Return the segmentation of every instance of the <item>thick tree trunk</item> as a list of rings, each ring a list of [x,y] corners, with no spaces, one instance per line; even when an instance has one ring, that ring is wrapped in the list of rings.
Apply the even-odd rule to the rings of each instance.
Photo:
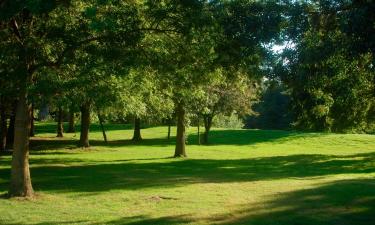
[[[205,115],[203,116],[204,120],[204,125],[205,129],[204,136],[204,143],[207,144],[208,144],[209,140],[209,133],[212,125],[212,121],[213,117],[212,115]]]
[[[75,114],[73,110],[70,110],[69,115],[69,125],[67,133],[74,133],[75,131]]]
[[[176,111],[177,115],[177,130],[176,141],[175,152],[174,157],[186,157],[185,145],[186,145],[185,117],[185,112],[184,105],[181,103],[179,103],[178,102]]]
[[[141,119],[137,117],[135,117],[134,122],[134,129],[132,141],[136,141],[137,142],[142,140],[141,133]]]
[[[84,148],[90,147],[89,140],[89,136],[90,118],[90,108],[89,104],[86,103],[81,106],[81,127],[79,145],[81,147],[86,147]]]
[[[33,195],[33,191],[30,174],[29,165],[29,144],[30,122],[30,107],[27,101],[27,93],[25,89],[20,97],[17,105],[15,125],[15,129],[14,144],[12,160],[11,175],[9,194],[11,196],[29,197]]]
[[[1,102],[0,105],[0,151],[1,151],[5,150],[6,146],[7,128],[7,122],[6,118],[5,107],[4,102]]]
[[[101,115],[98,113],[98,117],[102,132],[103,136],[103,138],[106,144],[108,142],[107,137],[104,126],[103,121],[104,123],[104,121]]]
[[[15,101],[13,104],[13,108],[11,113],[8,127],[7,131],[6,144],[6,148],[9,149],[13,149],[14,139],[15,131],[15,127],[16,113],[18,101]]]
[[[35,136],[35,132],[34,119],[34,104],[31,105],[30,114],[30,131],[29,135],[30,137],[34,137]]]
[[[58,113],[57,124],[57,137],[63,137],[63,129],[64,131],[63,124],[63,112],[62,107],[59,107]]]

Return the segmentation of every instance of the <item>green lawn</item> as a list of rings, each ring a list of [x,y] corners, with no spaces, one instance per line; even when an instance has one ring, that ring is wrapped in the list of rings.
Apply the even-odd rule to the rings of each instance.
[[[108,133],[110,143],[104,144],[98,126],[93,126],[91,137],[93,147],[89,150],[76,149],[75,142],[80,133],[66,135],[65,139],[58,139],[54,137],[55,124],[37,124],[37,137],[33,138],[30,160],[33,185],[38,197],[30,200],[0,198],[0,224],[151,224],[202,224],[309,225],[327,224],[348,225],[375,224],[375,135],[363,135],[327,134],[252,130],[230,130],[216,129],[212,131],[210,146],[197,146],[196,128],[191,128],[187,147],[188,159],[171,159],[174,151],[174,141],[166,140],[167,127],[155,127],[142,130],[144,141],[137,144],[130,142],[132,131],[129,125],[110,125]],[[0,195],[7,192],[10,170],[10,156],[0,156]]]

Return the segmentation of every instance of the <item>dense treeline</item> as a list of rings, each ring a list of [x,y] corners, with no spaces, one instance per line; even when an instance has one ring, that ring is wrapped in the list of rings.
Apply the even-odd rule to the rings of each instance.
[[[33,126],[36,108],[42,113],[47,108],[55,113],[57,137],[64,137],[63,120],[69,120],[69,132],[74,132],[75,122],[80,113],[80,139],[78,145],[85,148],[90,146],[89,131],[92,118],[97,117],[103,132],[103,139],[107,141],[104,124],[106,120],[118,121],[130,118],[134,123],[134,142],[142,141],[141,129],[143,121],[163,122],[169,125],[177,124],[175,157],[186,157],[186,126],[190,123],[204,126],[203,142],[208,144],[210,128],[217,115],[237,115],[242,118],[256,111],[260,114],[257,127],[278,129],[293,126],[302,129],[340,131],[368,131],[375,120],[374,29],[374,17],[375,7],[373,1],[258,1],[242,0],[226,1],[172,0],[150,1],[78,1],[74,0],[36,1],[0,0],[0,149],[13,148],[10,196],[29,196],[33,195],[28,159],[29,151],[29,137],[34,135]],[[277,53],[271,50],[274,45],[282,46],[284,51]],[[272,85],[264,85],[265,76]]]

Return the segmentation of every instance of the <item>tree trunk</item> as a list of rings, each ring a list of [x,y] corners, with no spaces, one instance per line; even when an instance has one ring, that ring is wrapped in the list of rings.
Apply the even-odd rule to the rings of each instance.
[[[142,140],[141,133],[141,119],[137,117],[135,117],[134,122],[134,131],[132,141],[136,141],[137,142]]]
[[[167,139],[169,140],[171,136],[171,130],[172,122],[172,118],[168,118],[167,120],[168,126],[168,130]]]
[[[29,165],[29,147],[30,121],[30,107],[27,101],[27,93],[25,88],[21,93],[17,106],[15,124],[15,130],[13,154],[12,158],[11,177],[9,193],[10,196],[29,197],[33,196],[33,191],[30,174]]]
[[[16,111],[17,109],[18,101],[15,101],[13,105],[13,109],[12,110],[8,127],[7,131],[6,144],[6,148],[9,149],[13,149],[14,140],[15,130]]]
[[[6,118],[5,107],[4,102],[1,102],[0,105],[0,151],[1,151],[5,150],[6,146],[7,128],[7,122]]]
[[[175,152],[174,157],[186,157],[185,144],[186,144],[185,117],[185,111],[184,107],[182,103],[179,103],[178,102],[176,111],[177,115],[177,130],[176,141]]]
[[[100,124],[103,136],[103,137],[106,144],[108,142],[107,137],[103,123],[104,122],[102,117],[98,112],[98,117]]]
[[[74,133],[75,131],[75,114],[72,109],[71,111],[70,109],[69,116],[69,125],[67,133]]]
[[[168,124],[168,133],[167,138],[169,141],[171,134],[171,124]]]
[[[30,115],[30,131],[29,135],[30,137],[34,137],[35,136],[35,132],[34,119],[34,104],[31,104]]]
[[[198,114],[197,122],[197,126],[198,140],[198,145],[201,145],[200,130],[200,119]]]
[[[89,104],[86,103],[81,106],[81,127],[79,145],[81,147],[86,147],[84,148],[90,147],[89,140],[89,136],[90,118],[90,108]]]
[[[63,112],[62,107],[59,107],[58,113],[57,130],[57,137],[63,137]]]
[[[204,143],[207,144],[208,144],[209,140],[209,133],[212,125],[212,121],[213,117],[212,115],[205,115],[203,116],[204,120],[204,125],[205,129],[204,136]]]

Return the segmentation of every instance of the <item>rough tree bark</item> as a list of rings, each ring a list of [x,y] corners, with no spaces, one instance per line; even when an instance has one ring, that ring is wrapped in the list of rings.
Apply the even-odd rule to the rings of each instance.
[[[59,107],[58,113],[57,117],[58,115],[57,122],[57,137],[63,137],[63,129],[64,131],[63,124],[63,112],[62,107]]]
[[[74,133],[75,131],[75,114],[73,110],[70,110],[69,113],[69,124],[67,133]]]
[[[27,94],[26,87],[20,89],[20,95],[17,106],[15,124],[15,128],[14,145],[12,158],[11,177],[9,193],[10,196],[29,197],[33,196],[33,191],[30,174],[29,165],[29,147],[30,121],[30,106],[27,101]]]
[[[13,104],[8,127],[7,131],[6,144],[6,148],[9,149],[13,149],[14,140],[15,130],[16,111],[17,107],[18,101],[15,101]]]
[[[187,157],[185,148],[186,142],[185,120],[185,114],[186,114],[183,103],[182,104],[181,102],[177,104],[176,112],[177,116],[177,130],[176,141],[175,152],[174,157]]]
[[[104,121],[100,113],[98,113],[98,117],[102,132],[104,141],[105,141],[106,144],[108,141],[106,133],[104,126]]]
[[[135,117],[134,122],[134,129],[132,141],[136,141],[137,142],[142,140],[141,133],[141,119],[139,117]]]
[[[1,103],[0,101],[0,151],[1,151],[5,150],[6,146],[7,127],[7,122],[6,118],[5,105],[3,100],[1,99],[0,98]]]
[[[81,127],[79,145],[80,147],[84,147],[86,148],[90,147],[89,140],[89,136],[90,118],[90,105],[87,103],[86,103],[81,106]]]
[[[34,117],[34,104],[31,104],[30,113],[30,131],[29,135],[30,137],[34,137],[35,135]]]
[[[212,125],[212,121],[213,117],[212,115],[205,115],[203,116],[204,122],[205,131],[204,134],[204,143],[207,144],[208,144],[209,140],[209,133]]]

